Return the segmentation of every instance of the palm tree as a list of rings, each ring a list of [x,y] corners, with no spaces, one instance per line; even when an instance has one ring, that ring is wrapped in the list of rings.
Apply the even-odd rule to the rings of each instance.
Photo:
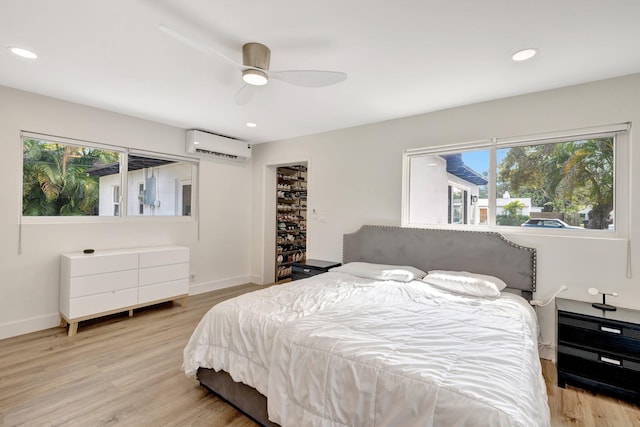
[[[116,162],[120,154],[88,147],[72,146],[43,141],[26,139],[24,143],[23,160],[23,216],[56,216],[95,215],[96,207],[99,197],[99,182],[97,177],[88,176],[86,170],[97,163]]]

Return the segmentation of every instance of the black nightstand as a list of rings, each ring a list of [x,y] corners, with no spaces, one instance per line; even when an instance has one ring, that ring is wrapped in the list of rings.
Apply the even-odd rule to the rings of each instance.
[[[306,278],[329,271],[329,269],[342,265],[338,262],[311,259],[305,260],[307,261],[296,262],[292,264],[292,271],[291,280],[293,281]]]
[[[574,385],[592,391],[610,395],[640,405],[640,311],[619,308],[615,311],[605,311],[594,308],[591,303],[559,298],[556,298],[557,316],[557,358],[558,386],[564,388],[565,384]]]

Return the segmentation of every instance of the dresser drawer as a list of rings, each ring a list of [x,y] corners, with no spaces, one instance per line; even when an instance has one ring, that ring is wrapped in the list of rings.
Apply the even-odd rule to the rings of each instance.
[[[189,263],[184,263],[182,264],[175,264],[149,268],[143,268],[139,270],[139,285],[142,286],[182,279],[189,279]]]
[[[124,254],[89,254],[82,256],[69,259],[69,273],[70,277],[74,277],[119,271],[130,270],[134,270],[138,268],[138,253],[126,253]]]
[[[146,286],[139,287],[138,299],[139,303],[146,303],[188,294],[189,286],[189,280],[187,279],[178,280]]]
[[[73,298],[69,302],[69,312],[64,314],[69,319],[74,319],[105,312],[115,310],[120,308],[133,306],[137,304],[138,292],[138,288],[133,288],[93,295]]]
[[[149,248],[151,249],[141,251],[139,255],[139,267],[144,268],[174,264],[189,263],[189,248],[178,248],[156,249]]]
[[[114,291],[130,288],[136,288],[138,285],[138,270],[122,271],[93,275],[74,277],[70,279],[69,297],[72,298]]]

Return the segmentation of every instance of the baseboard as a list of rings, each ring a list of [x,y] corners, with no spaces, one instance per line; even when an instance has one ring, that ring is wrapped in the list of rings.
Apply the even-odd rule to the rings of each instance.
[[[60,313],[54,313],[0,324],[0,339],[8,338],[59,326],[60,322]],[[239,277],[205,283],[191,284],[189,290],[189,295],[195,295],[208,292],[249,283],[251,280],[249,276]]]
[[[34,332],[59,326],[61,318],[59,313],[54,313],[0,324],[0,339],[3,339]]]
[[[539,351],[539,357],[543,359],[550,360],[555,363],[555,359],[556,353],[555,346],[544,343],[539,343],[538,349]]]
[[[262,285],[265,284],[262,280],[262,277],[258,276],[250,276],[250,282],[256,284]]]
[[[244,277],[239,277],[210,282],[194,284],[190,284],[189,293],[191,295],[196,295],[217,290],[249,283],[251,282],[251,278],[248,276],[242,276]]]

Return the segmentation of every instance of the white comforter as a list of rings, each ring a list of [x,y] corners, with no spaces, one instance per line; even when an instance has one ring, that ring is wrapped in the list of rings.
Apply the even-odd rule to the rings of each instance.
[[[522,298],[507,293],[497,300],[460,297],[437,290],[421,282],[399,283],[381,284],[365,294],[283,326],[275,336],[269,372],[268,408],[270,419],[284,426],[546,426],[550,424],[545,384],[541,372],[537,349],[535,313]]]
[[[235,381],[243,383],[255,388],[263,395],[267,395],[268,370],[274,337],[282,325],[364,293],[381,283],[340,273],[328,273],[302,280],[272,287],[242,295],[215,305],[203,318],[196,328],[183,352],[183,369],[188,376],[194,376],[200,367],[227,371]]]
[[[200,322],[184,351],[184,370],[191,376],[201,367],[224,370],[235,380],[251,386],[267,396],[270,420],[286,426],[549,426],[549,413],[537,350],[537,326],[534,312],[522,298],[507,294],[495,300],[456,296],[433,288],[422,282],[371,281],[340,273],[327,273],[319,276],[246,294],[214,306]]]

